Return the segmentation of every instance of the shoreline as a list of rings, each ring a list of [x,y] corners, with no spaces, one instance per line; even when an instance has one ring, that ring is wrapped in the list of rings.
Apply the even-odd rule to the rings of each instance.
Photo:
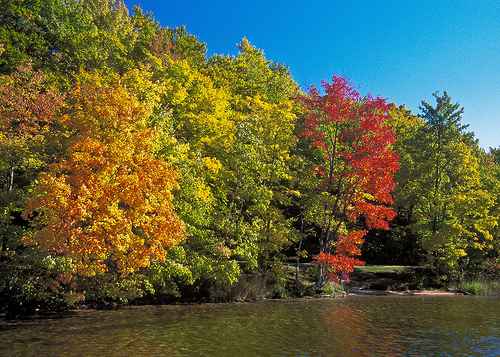
[[[382,290],[362,289],[358,290],[354,290],[347,293],[347,295],[362,296],[459,296],[470,295],[466,293],[459,291],[432,290],[419,290],[399,291],[395,291],[391,290],[387,291]]]
[[[8,316],[8,314],[0,313],[0,321],[12,319],[21,319],[53,316],[57,316],[85,311],[97,311],[116,310],[124,308],[128,308],[150,306],[173,305],[193,305],[218,303],[222,304],[241,303],[252,303],[266,301],[295,300],[310,299],[334,299],[361,296],[460,296],[473,295],[468,293],[460,291],[430,290],[414,290],[404,291],[384,290],[360,289],[336,295],[323,294],[314,296],[310,296],[283,298],[266,298],[251,300],[236,300],[221,302],[213,302],[200,300],[148,303],[137,304],[133,303],[114,303],[102,306],[82,305],[56,311],[44,311],[36,310],[33,314]]]

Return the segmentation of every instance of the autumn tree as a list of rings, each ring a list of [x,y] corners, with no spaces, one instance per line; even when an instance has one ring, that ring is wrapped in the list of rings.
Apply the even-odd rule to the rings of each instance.
[[[48,142],[53,130],[52,126],[63,103],[64,96],[48,88],[45,83],[45,75],[40,71],[34,71],[29,63],[20,66],[16,72],[0,78],[0,161],[1,177],[0,206],[2,210],[0,228],[1,232],[0,251],[10,250],[14,252],[19,248],[22,229],[15,221],[21,224],[20,215],[25,206],[25,196],[36,177],[46,163],[53,151]]]
[[[422,244],[429,254],[429,258],[439,274],[441,263],[452,267],[460,258],[465,256],[468,247],[482,249],[491,238],[490,231],[496,219],[490,214],[491,198],[488,192],[483,189],[475,145],[469,133],[465,132],[467,126],[460,123],[464,109],[457,103],[453,104],[446,91],[441,97],[435,92],[436,103],[435,107],[423,101],[421,108],[421,118],[425,121],[425,125],[419,128],[417,141],[412,149],[406,148],[412,152],[413,169],[404,185],[414,208],[412,213],[415,220],[414,228],[422,235]]]
[[[357,224],[361,219],[368,228],[388,228],[388,222],[396,214],[387,206],[393,202],[390,192],[394,189],[393,174],[398,168],[398,155],[393,151],[391,146],[394,141],[394,133],[387,124],[389,107],[384,99],[368,96],[363,99],[346,79],[334,75],[331,83],[323,82],[324,96],[314,87],[310,87],[309,96],[298,98],[303,104],[306,116],[301,126],[300,136],[308,139],[317,151],[318,162],[314,172],[317,182],[308,203],[307,218],[321,228],[319,253],[314,260],[321,267],[317,285],[321,286],[330,278],[338,281],[339,275],[350,272],[356,264],[363,263],[354,257],[360,254],[359,247],[367,230],[357,228]]]
[[[497,263],[500,256],[499,226],[498,221],[500,217],[499,203],[500,195],[500,166],[499,153],[497,149],[490,148],[488,154],[483,150],[474,150],[477,159],[480,178],[481,188],[489,195],[490,199],[487,213],[495,222],[490,222],[488,229],[490,236],[479,234],[475,243],[477,244],[469,245],[465,250],[468,256],[464,260],[468,263],[467,268],[471,271],[476,274],[489,267],[493,268],[491,272],[498,270]]]
[[[296,144],[293,132],[293,122],[295,118],[295,105],[292,100],[299,88],[286,67],[266,59],[263,51],[252,46],[248,40],[244,39],[238,46],[240,51],[236,57],[213,56],[208,62],[207,73],[212,79],[216,88],[222,88],[232,94],[229,100],[230,108],[236,115],[232,115],[234,142],[220,154],[222,165],[221,178],[228,189],[222,198],[220,211],[224,213],[224,227],[236,241],[240,240],[257,249],[251,254],[255,257],[260,256],[261,266],[265,269],[269,264],[268,257],[291,243],[296,235],[292,228],[290,219],[284,215],[283,208],[289,203],[285,187],[286,183],[291,177],[289,166],[291,157],[290,150]]]
[[[156,272],[152,272],[156,282],[169,280],[173,275],[178,280],[191,284],[202,284],[217,281],[229,284],[237,280],[240,270],[238,264],[230,256],[220,237],[215,234],[217,214],[213,189],[208,182],[218,175],[221,164],[217,157],[218,148],[229,146],[232,139],[234,126],[231,120],[232,112],[228,101],[229,95],[223,90],[214,88],[212,80],[208,77],[189,58],[185,58],[192,48],[204,47],[192,44],[196,39],[186,33],[160,29],[151,35],[146,46],[145,65],[152,71],[135,71],[126,75],[128,88],[134,88],[142,99],[154,104],[154,110],[148,121],[148,125],[157,129],[159,134],[156,149],[156,154],[175,164],[181,173],[174,203],[180,216],[185,223],[190,236],[181,245],[169,251],[173,259],[183,266],[180,270],[178,265],[172,270],[164,265],[155,265]],[[189,40],[182,39],[188,35]],[[187,43],[187,49],[182,47]]]
[[[200,278],[207,277],[211,280],[230,282],[235,281],[240,269],[236,261],[250,271],[266,260],[265,256],[278,252],[294,238],[288,217],[284,217],[280,204],[286,201],[284,183],[290,177],[288,168],[289,152],[295,141],[293,134],[294,108],[291,85],[288,92],[279,87],[273,87],[272,91],[275,95],[272,100],[267,96],[271,89],[267,86],[269,78],[282,76],[283,82],[294,83],[285,70],[278,72],[272,64],[263,57],[262,51],[257,50],[245,40],[244,44],[245,52],[236,57],[214,57],[204,66],[183,57],[195,51],[195,58],[199,56],[201,46],[192,45],[193,38],[183,41],[182,31],[179,38],[175,38],[175,47],[169,46],[168,36],[153,37],[150,60],[158,60],[153,78],[169,89],[161,96],[158,113],[153,122],[164,130],[162,155],[184,157],[178,162],[182,172],[181,187],[176,200],[180,214],[187,223],[190,236],[182,246],[186,248],[186,257],[197,264],[187,263]],[[248,91],[240,77],[242,71],[254,71],[259,82]],[[162,46],[169,51],[159,51]]]
[[[90,276],[108,271],[125,276],[149,265],[153,260],[164,261],[166,253],[165,248],[180,243],[185,237],[185,227],[174,212],[172,191],[177,187],[178,172],[166,162],[153,156],[156,133],[147,127],[145,121],[148,115],[147,107],[140,103],[116,81],[111,84],[102,83],[98,87],[98,80],[92,78],[94,84],[85,81],[73,89],[70,96],[68,113],[59,120],[67,127],[70,138],[67,153],[46,172],[40,175],[34,196],[28,202],[27,217],[35,217],[40,229],[25,238],[26,244],[36,245],[38,249],[69,260],[78,275]]]

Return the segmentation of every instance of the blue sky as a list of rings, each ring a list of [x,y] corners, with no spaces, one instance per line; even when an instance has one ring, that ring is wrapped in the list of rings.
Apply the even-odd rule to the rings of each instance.
[[[163,27],[174,27],[185,25],[188,32],[198,36],[200,41],[207,43],[208,55],[217,54],[238,55],[237,44],[245,37],[255,46],[264,50],[267,59],[287,64],[296,81],[305,88],[312,84],[319,86],[322,80],[329,81],[335,73],[349,78],[362,94],[379,95],[399,105],[404,104],[417,115],[422,100],[435,105],[433,93],[447,91],[453,102],[459,102],[465,109],[462,122],[470,125],[469,130],[474,131],[484,149],[500,146],[500,1],[428,0],[413,1],[399,0],[332,0],[326,1],[266,0],[243,1],[229,0],[192,1],[186,0],[124,0],[127,6],[139,5],[143,10],[150,11]]]

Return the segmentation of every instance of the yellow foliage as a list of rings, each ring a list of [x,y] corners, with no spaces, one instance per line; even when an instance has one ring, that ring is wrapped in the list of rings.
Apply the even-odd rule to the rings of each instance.
[[[215,158],[211,157],[206,157],[203,159],[203,163],[208,176],[212,176],[217,174],[221,168],[222,166],[220,162],[220,161]]]

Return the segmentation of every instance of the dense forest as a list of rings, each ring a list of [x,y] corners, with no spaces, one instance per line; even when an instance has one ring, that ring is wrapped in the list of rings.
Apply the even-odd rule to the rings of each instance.
[[[259,280],[270,286],[275,297],[287,295],[286,274],[288,264],[314,263],[318,289],[328,281],[346,280],[357,264],[422,265],[442,286],[464,279],[499,274],[499,243],[500,153],[496,148],[485,152],[460,120],[464,110],[445,93],[434,93],[435,103],[422,102],[418,115],[383,98],[362,97],[349,80],[335,75],[319,88],[299,88],[286,65],[266,59],[263,51],[242,38],[237,56],[206,55],[206,46],[184,28],[161,27],[151,14],[136,7],[130,12],[121,1],[108,0],[0,0],[0,175],[0,311],[62,308],[84,302],[148,300],[163,301],[186,297],[206,297],[239,285],[242,289]]]

